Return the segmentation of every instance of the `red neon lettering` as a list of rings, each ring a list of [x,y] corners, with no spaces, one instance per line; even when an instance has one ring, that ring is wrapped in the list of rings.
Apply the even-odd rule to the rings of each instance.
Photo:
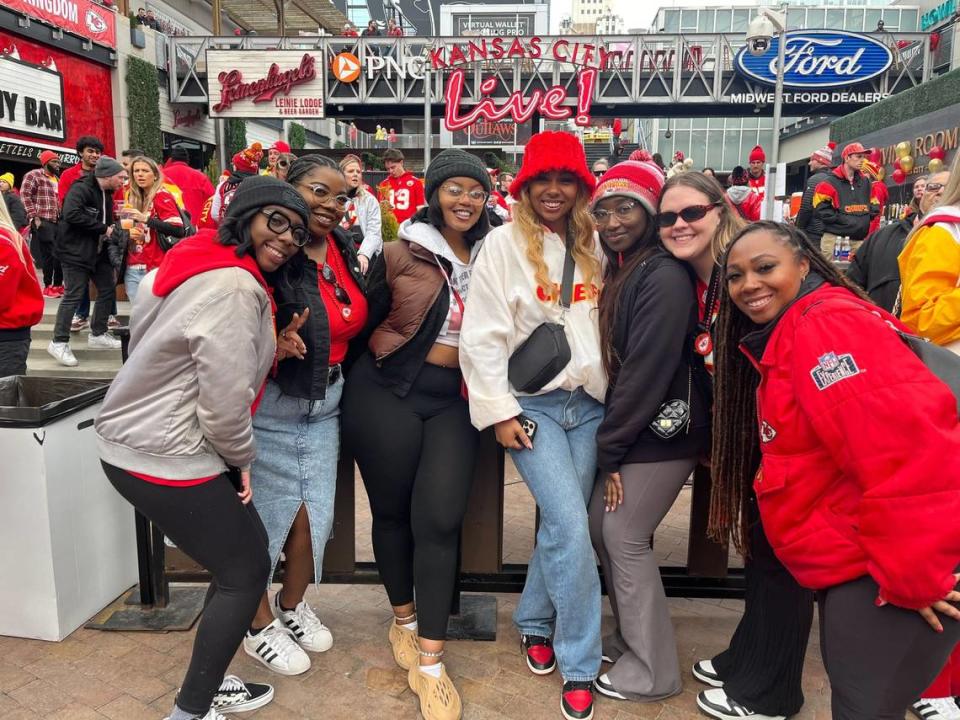
[[[566,61],[568,57],[567,55],[561,53],[561,49],[565,52],[569,45],[569,41],[562,39],[555,41],[553,48],[553,55],[555,60],[562,61]]]
[[[281,72],[279,66],[275,63],[271,64],[267,76],[249,83],[244,83],[242,73],[238,70],[221,72],[218,76],[220,84],[220,102],[213,106],[213,110],[218,113],[230,109],[233,103],[240,100],[251,99],[255,103],[270,102],[277,93],[289,94],[293,87],[312,81],[316,76],[314,56],[305,52],[297,68]]]
[[[431,64],[434,69],[438,69],[447,67],[447,65],[443,58],[445,47],[441,47],[430,51]]]

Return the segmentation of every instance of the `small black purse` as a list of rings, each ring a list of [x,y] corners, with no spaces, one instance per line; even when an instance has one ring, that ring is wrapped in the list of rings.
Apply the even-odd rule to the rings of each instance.
[[[692,384],[692,371],[688,364],[688,391],[686,400],[679,399],[669,400],[663,403],[654,419],[649,425],[650,430],[662,440],[670,440],[684,430],[689,433],[691,414]]]
[[[508,379],[515,390],[525,393],[536,393],[562,372],[570,361],[572,356],[570,347],[564,331],[563,318],[571,303],[575,264],[571,249],[571,242],[567,240],[561,288],[560,304],[562,308],[561,323],[545,322],[536,327],[527,339],[515,349],[508,362]]]

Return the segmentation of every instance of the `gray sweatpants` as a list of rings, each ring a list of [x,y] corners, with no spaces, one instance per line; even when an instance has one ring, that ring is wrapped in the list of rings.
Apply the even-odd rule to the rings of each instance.
[[[606,476],[602,475],[595,488],[589,510],[591,538],[601,563],[617,627],[613,636],[604,639],[603,652],[616,662],[606,674],[616,690],[630,700],[657,701],[681,692],[680,671],[673,628],[656,558],[652,551],[652,539],[655,530],[671,507],[697,461],[696,457],[652,463],[622,465],[623,504],[610,514],[604,511],[604,485]]]

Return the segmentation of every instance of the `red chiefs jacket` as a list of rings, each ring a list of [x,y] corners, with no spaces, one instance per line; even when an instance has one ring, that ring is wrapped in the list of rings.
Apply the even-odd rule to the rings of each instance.
[[[39,323],[42,319],[44,304],[41,285],[34,268],[34,263],[26,242],[16,236],[8,229],[0,227],[0,342],[7,340],[16,340],[29,338],[29,328]]]
[[[918,609],[944,597],[954,586],[953,571],[960,562],[960,428],[955,397],[906,346],[892,327],[905,328],[892,315],[812,275],[796,300],[773,326],[747,336],[740,347],[762,375],[757,397],[762,463],[754,483],[764,528],[776,554],[801,585],[814,589],[826,588],[869,574],[879,585],[882,598],[897,606]]]

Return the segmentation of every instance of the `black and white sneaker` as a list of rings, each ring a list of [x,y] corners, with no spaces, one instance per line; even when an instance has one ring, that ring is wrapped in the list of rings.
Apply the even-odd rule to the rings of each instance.
[[[713,665],[711,660],[701,660],[694,664],[692,668],[692,673],[695,679],[703,683],[712,687],[723,687],[723,682]]]
[[[305,600],[301,601],[293,611],[284,610],[280,605],[280,591],[273,596],[271,608],[275,618],[279,618],[286,628],[292,632],[297,642],[303,649],[313,652],[324,652],[330,649],[334,643],[330,630],[322,623],[313,610]]]
[[[942,698],[926,698],[916,701],[910,708],[910,712],[922,720],[960,720],[960,708],[953,697],[944,697]]]
[[[595,689],[602,694],[608,697],[619,700],[626,700],[628,699],[616,690],[609,678],[606,674],[601,674],[594,682]]]
[[[738,720],[742,718],[753,720],[786,720],[785,715],[771,716],[754,712],[728,697],[721,687],[700,692],[697,696],[697,705],[703,713],[719,720]]]
[[[262,707],[271,702],[274,696],[274,690],[271,685],[259,683],[245,683],[233,675],[226,675],[213,699],[212,708],[222,714],[248,712]]]
[[[288,676],[299,675],[308,671],[311,666],[311,660],[298,644],[292,632],[283,625],[281,619],[276,619],[255,635],[247,632],[243,641],[243,648],[247,654],[275,672]]]

